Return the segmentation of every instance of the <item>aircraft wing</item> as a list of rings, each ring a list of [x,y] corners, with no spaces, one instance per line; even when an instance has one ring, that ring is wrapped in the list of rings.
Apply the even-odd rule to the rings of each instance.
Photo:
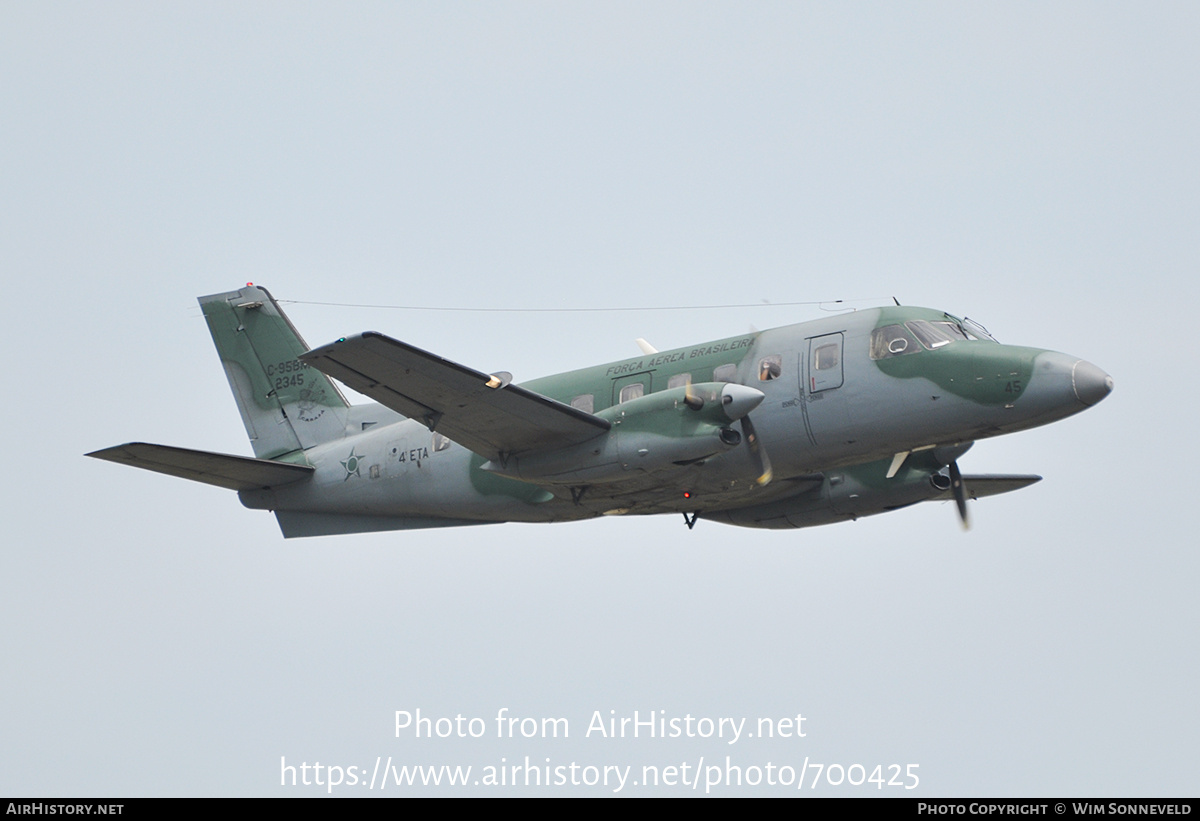
[[[964,474],[962,478],[967,497],[971,499],[975,499],[1018,490],[1040,481],[1043,477],[1036,475],[998,475],[992,474],[972,475]],[[954,496],[952,490],[947,490],[932,497],[930,501],[947,500],[953,500]]]
[[[284,485],[306,478],[314,472],[313,467],[261,459],[138,442],[133,442],[85,454],[91,457],[128,465],[238,491]]]
[[[588,441],[611,428],[606,420],[508,382],[508,374],[502,377],[480,372],[375,332],[367,332],[317,348],[301,355],[300,359],[360,392],[489,459],[505,460],[512,453],[556,449]]]

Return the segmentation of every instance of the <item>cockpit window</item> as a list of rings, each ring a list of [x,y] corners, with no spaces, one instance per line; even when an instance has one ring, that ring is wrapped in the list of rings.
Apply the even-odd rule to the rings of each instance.
[[[905,323],[908,329],[912,331],[925,348],[932,350],[951,344],[954,339],[933,323],[922,320],[914,320]]]
[[[901,324],[883,326],[874,330],[871,335],[870,358],[876,360],[920,352],[924,349],[918,344],[916,338]]]
[[[964,330],[970,335],[983,340],[994,342],[998,342],[983,325],[969,318],[964,317],[963,324]]]
[[[977,322],[968,318],[959,319],[949,314],[944,315],[963,332],[968,339],[981,340],[993,342],[998,342],[983,325]]]
[[[966,340],[969,338],[957,322],[941,321],[936,321],[931,324],[954,339],[962,340]]]

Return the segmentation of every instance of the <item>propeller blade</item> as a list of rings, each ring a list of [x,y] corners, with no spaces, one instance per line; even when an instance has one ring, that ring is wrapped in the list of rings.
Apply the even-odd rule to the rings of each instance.
[[[771,480],[773,474],[769,459],[759,440],[756,430],[748,415],[740,419],[748,449],[754,461],[758,475],[755,481],[760,485],[767,485]]]
[[[951,488],[962,525],[964,530],[969,529],[970,525],[967,507],[966,491],[962,476],[955,460],[950,462],[948,466],[951,483]]]

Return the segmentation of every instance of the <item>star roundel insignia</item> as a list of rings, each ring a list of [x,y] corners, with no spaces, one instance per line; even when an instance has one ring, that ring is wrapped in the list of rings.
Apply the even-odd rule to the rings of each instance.
[[[355,448],[352,448],[351,452],[347,459],[340,462],[346,471],[346,475],[343,481],[347,480],[352,476],[361,476],[359,469],[362,456],[355,453]]]

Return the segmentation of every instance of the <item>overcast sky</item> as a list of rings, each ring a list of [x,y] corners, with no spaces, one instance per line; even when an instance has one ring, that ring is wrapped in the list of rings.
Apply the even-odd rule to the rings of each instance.
[[[325,787],[281,787],[282,765],[452,764],[623,767],[803,765],[917,765],[919,788],[820,786],[823,795],[1195,795],[1197,766],[1197,605],[1195,320],[1200,224],[1200,9],[1193,3],[170,3],[0,3],[0,267],[10,376],[0,607],[0,795],[318,795]],[[1117,389],[1098,407],[1048,427],[981,443],[961,461],[965,472],[1039,472],[1042,484],[972,505],[974,529],[961,532],[952,504],[930,504],[845,525],[766,533],[668,517],[283,540],[271,515],[243,509],[231,492],[83,458],[85,452],[132,440],[251,454],[195,298],[250,282],[271,288],[311,345],[372,328],[488,372],[506,369],[519,380],[635,355],[637,336],[665,349],[823,316],[823,307],[769,304],[842,299],[861,309],[891,300],[974,316],[1005,342],[1064,350],[1112,373]],[[585,738],[592,715],[631,715],[805,719],[803,739]],[[396,710],[487,720],[484,739],[396,738]],[[752,309],[611,313],[475,313],[311,304],[535,309],[764,303]],[[569,739],[496,739],[496,713],[569,719]],[[529,788],[430,789],[443,794],[611,794],[613,786]],[[764,784],[712,790],[721,796],[796,792]],[[625,787],[624,795],[691,793],[690,787]],[[334,794],[387,795],[358,784]]]

